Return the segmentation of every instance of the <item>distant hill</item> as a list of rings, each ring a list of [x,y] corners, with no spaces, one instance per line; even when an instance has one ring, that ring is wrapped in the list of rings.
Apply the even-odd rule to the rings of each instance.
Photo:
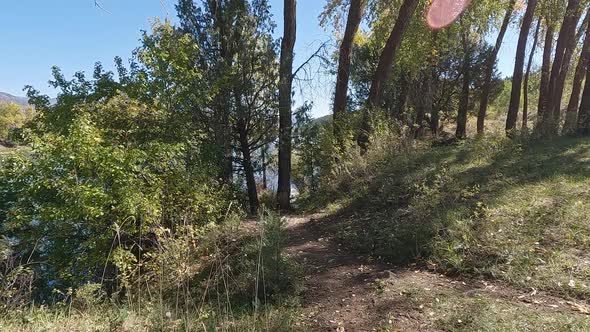
[[[312,121],[314,124],[318,124],[320,125],[324,124],[331,123],[332,119],[332,115],[330,114],[325,116],[313,119]]]
[[[4,92],[0,92],[0,103],[14,103],[19,105],[24,108],[28,106],[29,106],[27,97],[15,96],[11,94]],[[54,105],[58,99],[54,98],[50,98],[49,101],[50,105]]]
[[[15,96],[8,93],[2,92],[0,92],[0,102],[13,103],[17,104],[23,107],[27,107],[28,105],[28,98]]]

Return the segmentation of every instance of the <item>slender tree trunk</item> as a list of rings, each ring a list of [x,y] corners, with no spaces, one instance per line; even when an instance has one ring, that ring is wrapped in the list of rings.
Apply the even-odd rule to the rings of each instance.
[[[419,98],[419,110],[416,121],[417,129],[415,135],[416,139],[422,137],[424,132],[424,125],[425,115],[428,114],[432,118],[434,111],[435,77],[436,73],[437,59],[435,52],[432,52],[427,65],[423,72],[422,82],[423,80],[422,94]],[[433,33],[433,41],[436,42],[436,33]],[[437,135],[434,131],[433,135]]]
[[[485,130],[485,122],[489,101],[489,97],[491,89],[491,84],[494,67],[496,60],[513,13],[516,0],[510,0],[498,35],[496,40],[495,45],[486,62],[485,75],[477,121],[477,134],[483,134]]]
[[[431,118],[432,117],[434,106],[434,89],[435,91],[434,73],[435,69],[434,64],[428,67],[425,73],[424,91],[424,95],[422,108],[424,114],[428,114]],[[417,123],[418,127],[417,138],[423,136],[424,130],[424,115]],[[425,127],[428,128],[428,125]]]
[[[528,116],[529,100],[528,95],[529,81],[532,64],[538,41],[538,36],[540,31],[541,23],[541,19],[539,19],[535,33],[534,38],[533,44],[529,56],[528,63],[525,74],[524,78],[523,91],[523,108],[522,131],[525,132],[528,130]]]
[[[422,85],[422,87],[419,92],[420,96],[416,96],[417,101],[415,105],[416,111],[416,115],[414,123],[413,134],[414,138],[420,138],[423,133],[423,124],[425,119],[426,109],[425,111],[426,106],[426,102],[425,102],[427,91],[429,88],[426,76],[424,74]],[[425,95],[421,95],[422,92]]]
[[[578,113],[578,109],[580,101],[580,95],[582,88],[582,83],[584,79],[590,58],[590,25],[586,19],[585,21],[587,30],[582,49],[575,72],[574,78],[572,86],[572,91],[568,105],[564,127],[564,133],[569,134],[574,133],[576,128]],[[590,18],[590,8],[586,17]]]
[[[378,65],[372,80],[369,95],[367,108],[364,110],[360,133],[357,142],[363,151],[368,150],[369,137],[372,130],[370,120],[370,116],[369,112],[380,106],[384,83],[386,82],[390,75],[396,54],[401,44],[405,32],[416,10],[419,0],[404,0],[400,8],[397,20],[381,53]]]
[[[249,203],[250,212],[253,216],[257,213],[259,205],[258,196],[256,185],[254,167],[253,167],[251,154],[246,126],[241,120],[238,126],[238,130],[240,145],[240,149],[242,153],[244,173],[246,180],[247,191]]]
[[[285,210],[290,209],[291,177],[292,135],[292,98],[293,66],[294,48],[296,36],[296,0],[284,0],[284,32],[281,47],[280,65],[279,74],[280,78],[279,87],[279,149],[278,156],[279,160],[277,197],[279,208]]]
[[[588,79],[590,76],[590,64],[586,70],[586,76],[587,78],[585,82],[585,86],[582,94],[582,98],[579,110],[578,116],[577,131],[579,134],[587,136],[590,135],[590,79]]]
[[[526,50],[526,46],[530,28],[533,20],[535,11],[537,4],[537,0],[529,0],[522,24],[519,37],[515,59],[515,65],[513,74],[511,95],[506,125],[506,130],[508,133],[514,130],[516,126],[520,102],[523,74],[523,70]]]
[[[458,112],[457,119],[456,138],[461,139],[466,138],[467,115],[468,115],[469,100],[471,76],[471,47],[467,39],[466,32],[467,34],[466,28],[463,29],[462,38],[464,57],[462,67],[462,72],[463,80]]]
[[[266,191],[268,187],[267,182],[267,166],[266,150],[266,146],[261,147],[261,154],[262,182],[262,189]]]
[[[547,20],[547,29],[545,37],[544,45],[543,58],[541,70],[541,76],[539,96],[538,107],[537,124],[537,128],[540,129],[544,113],[547,107],[547,97],[549,93],[549,85],[551,62],[551,56],[553,51],[554,31],[554,27],[553,23]]]
[[[251,113],[245,109],[242,102],[242,96],[235,89],[233,92],[234,101],[236,112],[236,119],[234,128],[238,145],[237,150],[238,148],[242,155],[242,165],[246,182],[246,186],[249,204],[250,212],[251,215],[255,215],[258,211],[259,203],[255,177],[255,172],[253,164],[251,147],[249,139],[250,134],[248,127],[248,113]]]
[[[545,135],[557,135],[559,128],[559,120],[561,105],[561,99],[563,95],[563,88],[566,76],[569,69],[569,61],[573,52],[571,49],[573,47],[576,27],[580,17],[580,0],[569,0],[566,10],[566,15],[562,24],[557,41],[555,55],[551,71],[549,83],[547,104],[542,121],[542,133]]]
[[[354,40],[361,22],[363,9],[365,5],[366,0],[351,0],[348,15],[344,37],[341,42],[339,53],[339,59],[333,108],[334,130],[334,135],[339,146],[342,150],[344,147],[344,135],[342,126],[343,117],[346,111],[347,101],[347,96],[350,73],[351,61],[351,57]]]
[[[433,136],[436,139],[438,136],[440,128],[440,116],[441,108],[438,102],[434,100],[433,101],[433,106],[429,126]],[[433,78],[435,82],[438,82],[438,77],[437,72],[435,72]],[[439,88],[438,84],[437,86],[437,90]]]
[[[557,86],[555,93],[553,111],[553,118],[552,123],[555,124],[552,128],[552,134],[558,135],[562,118],[562,102],[566,79],[572,63],[572,58],[584,29],[580,29],[577,35],[572,34],[569,36],[562,66],[560,73],[558,77]],[[573,30],[577,25],[581,14],[580,10],[572,26]]]
[[[411,83],[406,74],[402,74],[400,78],[400,90],[399,97],[396,102],[393,111],[391,115],[392,119],[399,119],[405,112],[410,92],[410,87]]]
[[[222,114],[222,122],[221,126],[222,128],[221,141],[223,149],[223,155],[222,178],[223,182],[227,184],[231,183],[233,179],[233,166],[232,143],[231,126],[229,112],[229,106],[227,103],[223,103]],[[227,98],[229,99],[229,94],[227,94]]]

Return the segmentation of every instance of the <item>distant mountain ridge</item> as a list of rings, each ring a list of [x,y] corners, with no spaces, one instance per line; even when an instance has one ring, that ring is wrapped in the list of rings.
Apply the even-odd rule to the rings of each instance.
[[[5,92],[0,92],[0,103],[4,102],[7,103],[14,103],[19,105],[23,107],[25,107],[29,106],[28,102],[28,98],[24,97],[15,96]]]

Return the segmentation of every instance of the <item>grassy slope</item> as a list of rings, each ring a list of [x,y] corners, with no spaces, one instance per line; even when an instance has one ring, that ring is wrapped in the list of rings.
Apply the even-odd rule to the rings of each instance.
[[[406,153],[374,151],[366,161],[355,160],[333,183],[339,194],[328,193],[327,200],[333,206],[344,206],[332,216],[330,226],[339,239],[357,252],[364,252],[397,263],[418,262],[438,271],[465,276],[478,276],[498,280],[526,293],[541,291],[557,296],[556,301],[565,298],[585,305],[582,299],[589,295],[590,277],[590,141],[586,139],[561,138],[553,141],[517,142],[502,140],[469,141],[461,145],[431,149],[410,147]],[[525,303],[511,294],[493,297],[487,290],[457,289],[456,285],[443,280],[420,279],[411,274],[406,277],[395,276],[375,294],[400,294],[411,318],[426,330],[469,331],[587,331],[590,327],[590,318],[572,311]],[[154,324],[148,317],[140,316],[127,308],[109,307],[105,309],[79,311],[35,309],[17,314],[13,319],[0,319],[0,329],[20,331],[59,330],[65,325],[71,330],[154,330]],[[229,324],[228,330],[300,330],[292,320],[297,314],[278,307],[259,317],[245,317]],[[162,324],[173,331],[176,325],[173,319]],[[322,201],[314,197],[314,203]]]
[[[500,279],[518,287],[530,287],[568,296],[581,297],[590,295],[590,158],[590,141],[586,139],[561,138],[552,141],[520,142],[493,140],[465,142],[461,145],[409,152],[395,155],[373,156],[369,163],[342,176],[336,187],[351,189],[340,197],[349,206],[341,211],[332,226],[339,239],[354,249],[398,263],[418,260],[447,273],[467,273]]]
[[[438,282],[420,280],[419,274],[405,278],[397,276],[389,280],[394,284],[383,287],[386,292],[404,294],[409,308],[409,316],[424,330],[469,331],[585,331],[590,329],[590,317],[580,313],[590,313],[587,298],[590,293],[590,184],[590,140],[582,138],[561,138],[548,141],[512,141],[504,139],[469,140],[457,146],[434,148],[412,146],[393,154],[391,149],[376,149],[364,160],[356,159],[330,182],[332,190],[309,201],[328,207],[332,212],[327,224],[340,242],[358,253],[370,254],[393,263],[412,266],[418,264],[448,275],[487,280],[507,289],[507,296],[499,298],[491,293],[474,289],[456,290],[451,277],[443,288]],[[538,298],[537,291],[553,296],[553,306]],[[403,312],[390,312],[391,317],[404,317]],[[384,331],[392,330],[385,325]]]

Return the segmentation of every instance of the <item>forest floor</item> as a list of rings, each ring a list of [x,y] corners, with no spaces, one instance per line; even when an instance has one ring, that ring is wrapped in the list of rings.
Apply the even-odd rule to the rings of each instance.
[[[590,329],[590,307],[587,302],[555,296],[533,289],[518,289],[504,283],[492,280],[451,277],[439,274],[414,264],[401,267],[387,264],[366,256],[360,256],[348,251],[327,234],[325,224],[330,222],[328,218],[317,214],[308,216],[287,216],[287,233],[290,240],[287,247],[287,254],[303,265],[305,273],[305,289],[298,325],[301,329],[315,331],[538,331],[582,331]]]

